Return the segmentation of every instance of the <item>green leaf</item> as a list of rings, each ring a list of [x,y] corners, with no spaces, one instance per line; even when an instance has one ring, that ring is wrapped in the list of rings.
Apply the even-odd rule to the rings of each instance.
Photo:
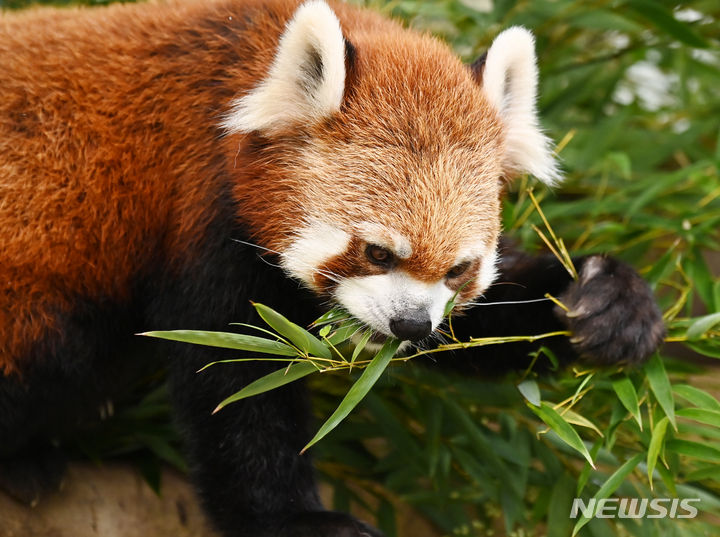
[[[594,468],[594,463],[586,447],[576,431],[570,424],[547,403],[543,402],[539,407],[529,404],[526,405],[539,417],[568,445],[580,453],[589,463]]]
[[[677,430],[674,407],[674,400],[670,382],[661,359],[656,353],[648,362],[645,366],[645,371],[650,387],[658,402],[673,426],[674,429]]]
[[[372,335],[372,330],[367,329],[363,335],[358,342],[353,351],[351,358],[350,363],[353,364],[359,355],[366,346]]]
[[[708,393],[696,387],[685,384],[677,384],[673,386],[673,390],[679,395],[697,407],[720,411],[720,402]]]
[[[566,537],[569,533],[572,527],[572,520],[568,516],[575,493],[575,480],[568,473],[564,473],[554,483],[552,489],[548,491],[550,495],[550,501],[548,506],[547,519],[547,532],[546,537]]]
[[[667,468],[662,464],[655,467],[660,476],[663,483],[672,496],[678,496],[677,487],[676,488],[675,478],[674,474]]]
[[[695,341],[699,339],[708,331],[716,325],[720,323],[720,312],[715,313],[703,316],[696,319],[694,321],[687,330],[686,335],[690,341]]]
[[[378,530],[379,528],[386,537],[397,537],[397,524],[396,520],[397,516],[393,505],[387,499],[383,498],[376,512],[377,514],[377,518]]]
[[[447,302],[444,310],[443,317],[445,317],[450,314],[450,313],[454,308],[456,304],[455,299],[456,298],[453,298]]]
[[[314,321],[311,326],[319,326],[327,324],[331,324],[342,321],[347,320],[351,318],[350,314],[344,310],[339,308],[333,308]]]
[[[259,303],[254,303],[253,305],[261,317],[269,326],[288,339],[306,354],[327,359],[331,359],[331,350],[311,333],[289,320],[271,308]]]
[[[688,278],[692,283],[695,292],[709,311],[717,311],[712,309],[714,301],[714,287],[715,279],[711,270],[706,262],[701,248],[696,246],[691,249],[691,255],[687,257],[683,265],[687,273]]]
[[[674,439],[666,442],[666,450],[682,455],[706,461],[720,463],[720,449],[705,444],[684,440]]]
[[[720,346],[709,341],[701,340],[697,342],[687,342],[687,346],[699,354],[713,358],[720,358]]]
[[[518,389],[528,402],[537,407],[541,406],[541,397],[540,390],[536,381],[534,380],[526,380],[517,385]]]
[[[429,408],[427,412],[427,419],[425,425],[426,430],[424,443],[427,452],[428,476],[432,478],[435,476],[438,465],[440,454],[442,425],[443,423],[443,407],[439,398],[431,398],[428,402]]]
[[[720,411],[701,408],[685,408],[676,411],[676,415],[679,416],[697,421],[720,429]]]
[[[571,410],[568,409],[563,411],[562,416],[567,422],[576,425],[592,429],[601,437],[604,436],[600,430],[593,422],[581,415]]]
[[[647,455],[647,469],[649,481],[651,489],[653,488],[653,474],[659,454],[662,448],[667,428],[669,421],[667,417],[664,417],[655,424],[649,445]]]
[[[164,438],[143,433],[135,433],[135,436],[138,441],[150,449],[157,457],[173,466],[183,472],[187,472],[187,464],[185,459],[179,451]]]
[[[643,18],[651,22],[659,29],[670,35],[681,42],[696,48],[706,48],[709,46],[707,42],[693,31],[691,27],[675,18],[670,10],[664,7],[661,3],[648,0],[631,0],[626,4]]]
[[[707,466],[703,466],[689,473],[685,477],[686,481],[688,482],[712,479],[717,482],[720,482],[720,465],[712,464]]]
[[[674,243],[661,258],[654,262],[652,267],[648,272],[642,275],[651,286],[654,291],[657,287],[658,283],[669,275],[673,270],[677,264],[677,255],[674,253],[678,243]]]
[[[554,352],[549,348],[542,345],[538,350],[539,355],[543,355],[547,357],[551,365],[550,369],[555,372],[560,366],[559,360]]]
[[[637,394],[637,393],[632,382],[629,378],[625,377],[612,383],[613,390],[614,390],[622,404],[630,413],[634,417],[640,428],[642,431],[642,421]]]
[[[639,453],[634,456],[626,462],[612,474],[593,497],[597,500],[608,498],[623,482],[628,475],[632,472],[642,459],[645,454]],[[583,515],[574,526],[572,535],[574,537],[581,528],[591,520]]]
[[[229,404],[240,400],[249,397],[263,393],[287,384],[306,376],[314,372],[318,371],[318,367],[310,361],[303,361],[292,364],[289,366],[275,371],[252,382],[239,391],[223,400],[214,410],[213,414],[217,412]]]
[[[140,335],[195,344],[269,354],[287,356],[297,356],[297,350],[292,347],[281,342],[255,336],[241,334],[222,332],[186,330],[175,330],[173,331],[154,331],[137,334]]]
[[[606,155],[606,161],[613,164],[618,170],[623,178],[628,179],[632,178],[632,163],[630,158],[626,152],[611,152]]]
[[[333,345],[338,345],[343,342],[348,340],[356,333],[361,329],[361,325],[356,322],[352,322],[344,323],[335,329],[328,339],[329,342]]]
[[[332,328],[332,326],[330,325],[325,325],[319,330],[318,334],[323,338],[327,336]]]
[[[302,454],[310,447],[324,437],[340,423],[364,397],[377,381],[386,368],[397,351],[401,343],[398,339],[389,338],[383,345],[378,354],[374,357],[358,379],[349,390],[338,407],[328,419],[320,428],[316,434],[301,451]]]
[[[583,464],[583,468],[579,475],[577,479],[575,494],[576,496],[580,496],[586,485],[588,481],[593,468],[587,462]],[[600,439],[595,442],[590,450],[591,457],[595,460],[601,448],[603,443],[602,439]]]
[[[455,308],[458,295],[462,292],[464,288],[472,283],[475,279],[473,278],[467,281],[456,290],[453,296],[446,304],[444,310],[443,317],[447,317],[452,311]]]

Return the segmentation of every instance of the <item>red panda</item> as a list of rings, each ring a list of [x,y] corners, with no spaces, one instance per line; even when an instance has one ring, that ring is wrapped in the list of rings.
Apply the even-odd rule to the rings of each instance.
[[[249,299],[264,302],[300,319],[313,316],[317,299],[336,302],[380,334],[418,342],[440,325],[446,304],[457,292],[459,308],[478,300],[537,298],[548,292],[563,296],[572,314],[568,316],[544,302],[520,310],[511,306],[485,313],[469,309],[455,328],[477,336],[570,326],[576,338],[554,343],[564,357],[582,356],[603,363],[640,360],[657,347],[663,335],[662,320],[647,286],[634,271],[613,259],[598,256],[577,260],[582,276],[574,283],[552,257],[531,258],[500,245],[500,203],[504,181],[526,172],[551,185],[560,179],[549,141],[539,128],[535,107],[537,76],[533,39],[527,30],[512,27],[499,35],[483,60],[466,67],[439,40],[407,30],[369,11],[318,0],[213,0],[66,10],[36,9],[0,18],[0,253],[0,438],[0,480],[20,451],[33,450],[73,428],[95,402],[119,392],[139,367],[136,331],[175,328],[221,329],[230,321],[251,320]],[[265,364],[244,365],[196,376],[198,367],[225,355],[219,350],[153,345],[154,352],[168,359],[171,389],[194,481],[210,519],[225,536],[377,536],[379,532],[346,515],[323,510],[316,493],[310,460],[299,452],[307,440],[308,405],[300,382],[209,415],[219,399],[268,371]],[[34,499],[40,481],[28,481],[20,494]],[[491,369],[492,363],[473,361],[475,370]],[[521,361],[528,349],[518,347],[511,355]],[[520,286],[491,286],[499,278]],[[265,253],[280,267],[265,262]]]

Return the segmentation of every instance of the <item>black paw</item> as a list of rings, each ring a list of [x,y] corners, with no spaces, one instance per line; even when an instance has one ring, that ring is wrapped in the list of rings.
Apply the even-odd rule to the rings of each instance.
[[[560,298],[561,302],[568,307],[569,313],[557,307],[555,312],[572,333],[571,341],[578,354],[597,364],[637,363],[645,359],[657,349],[664,339],[665,331],[662,316],[648,285],[632,268],[612,258],[601,256],[592,256],[584,259],[581,267],[579,280],[572,283]]]
[[[0,459],[0,488],[10,496],[27,505],[34,506],[44,497],[60,489],[66,468],[66,460],[63,453],[58,449],[52,447],[25,451],[9,459]]]
[[[328,511],[321,511],[317,512],[307,512],[298,514],[288,519],[278,533],[276,537],[383,537],[380,532],[346,514]]]

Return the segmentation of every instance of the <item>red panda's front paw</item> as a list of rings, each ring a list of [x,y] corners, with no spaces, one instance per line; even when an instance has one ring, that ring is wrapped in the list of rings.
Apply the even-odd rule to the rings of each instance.
[[[596,364],[609,364],[621,362],[638,363],[655,351],[663,341],[665,329],[661,313],[647,283],[630,267],[615,259],[603,256],[592,256],[584,259],[580,268],[580,279],[572,283],[559,299],[570,311],[557,307],[555,312],[572,333],[571,341],[578,354]]]

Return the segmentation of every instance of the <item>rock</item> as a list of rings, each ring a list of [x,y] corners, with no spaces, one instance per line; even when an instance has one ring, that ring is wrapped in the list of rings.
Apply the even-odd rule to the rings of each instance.
[[[0,492],[0,537],[217,537],[216,533],[211,531],[201,511],[193,491],[183,475],[170,469],[163,470],[161,496],[156,494],[132,465],[116,463],[97,465],[90,463],[74,463],[69,466],[61,491],[43,500],[35,507],[25,506]]]

